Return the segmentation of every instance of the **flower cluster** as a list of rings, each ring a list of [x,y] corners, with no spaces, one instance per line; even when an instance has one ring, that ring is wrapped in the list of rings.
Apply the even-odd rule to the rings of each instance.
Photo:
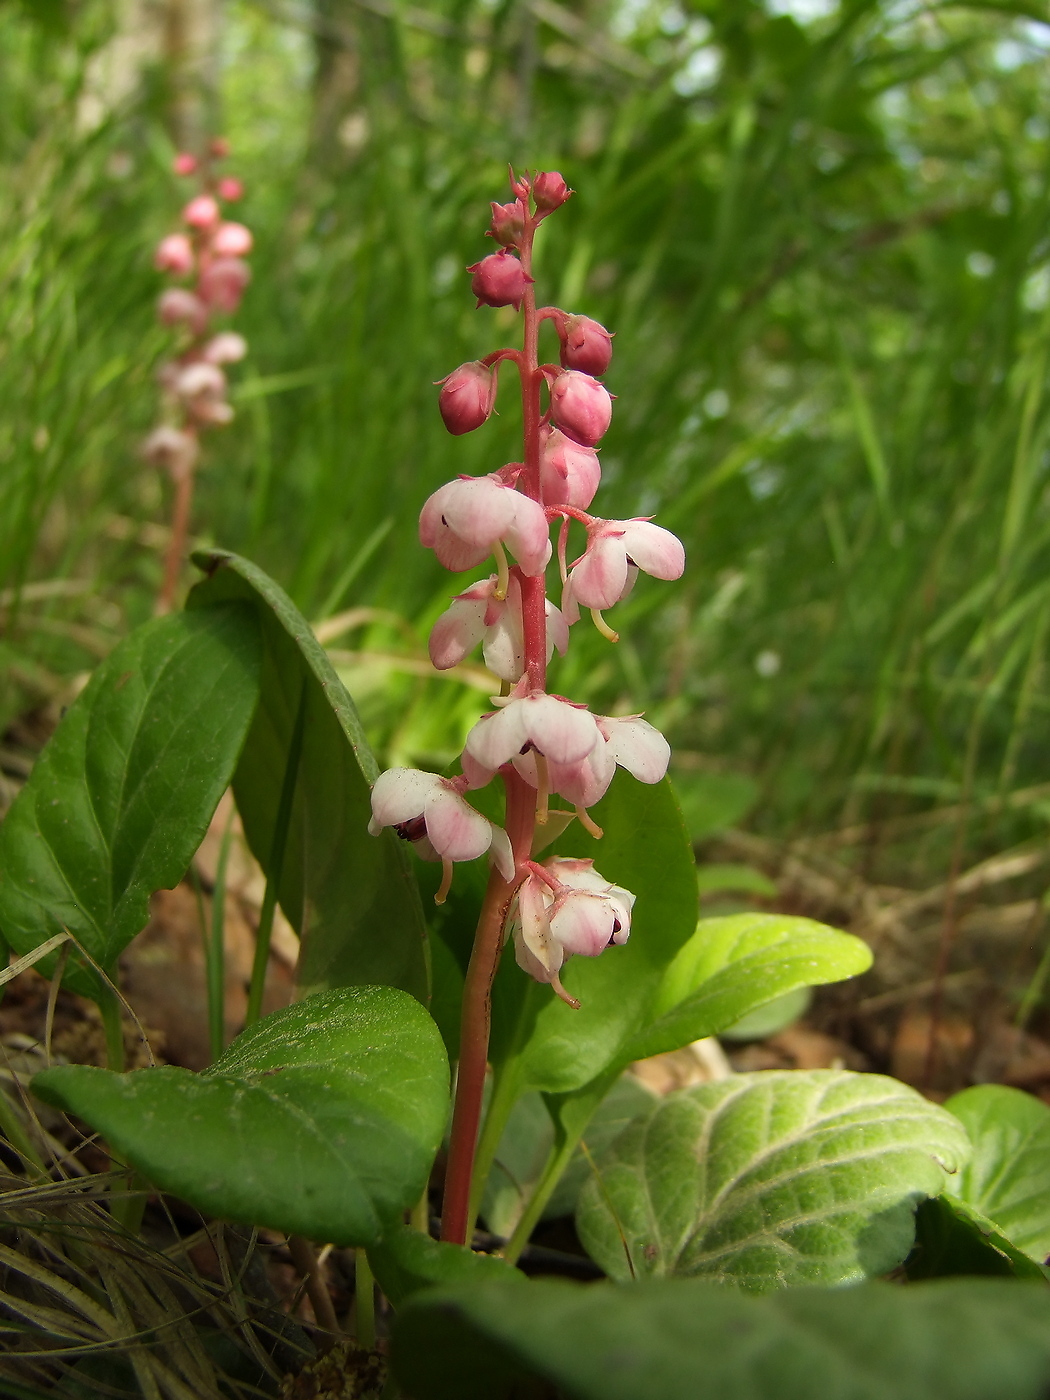
[[[252,234],[246,226],[223,217],[222,204],[235,202],[243,196],[242,182],[229,175],[218,179],[213,174],[214,163],[229,154],[225,141],[213,140],[204,163],[188,152],[175,156],[174,169],[179,176],[201,176],[201,190],[187,202],[182,212],[182,228],[163,237],[154,254],[154,266],[176,281],[160,294],[156,310],[160,321],[178,334],[178,355],[162,364],[158,374],[163,393],[163,421],[149,434],[141,449],[146,459],[166,469],[177,483],[191,478],[199,456],[200,430],[230,423],[235,413],[228,401],[225,366],[243,359],[248,347],[242,336],[230,330],[213,330],[213,318],[236,312],[251,275],[245,258],[252,248]]]
[[[644,783],[661,781],[671,752],[664,737],[640,715],[601,716],[547,688],[546,669],[555,652],[565,655],[570,629],[587,609],[603,635],[617,640],[602,614],[629,594],[640,570],[660,579],[677,580],[685,566],[684,549],[676,537],[647,519],[609,520],[588,513],[602,478],[597,447],[610,425],[614,400],[602,380],[612,358],[612,335],[592,318],[537,305],[531,269],[533,236],[538,225],[573,193],[556,171],[511,180],[512,203],[493,203],[489,234],[500,248],[467,268],[478,306],[511,307],[524,313],[524,345],[462,365],[440,382],[439,408],[447,430],[457,436],[480,428],[495,410],[500,370],[514,363],[523,388],[524,458],[477,478],[463,476],[441,487],[423,504],[419,524],[420,541],[452,572],[471,570],[493,558],[496,571],[460,592],[434,625],[428,650],[438,670],[456,666],[478,645],[503,689],[468,735],[457,778],[395,768],[380,776],[373,791],[373,832],[390,825],[424,857],[444,863],[439,901],[447,894],[453,862],[489,854],[520,967],[574,1004],[559,982],[560,970],[570,955],[594,956],[628,938],[634,895],[606,880],[589,861],[556,856],[539,866],[531,857],[576,818],[595,837],[602,834],[588,810],[604,796],[619,765]],[[466,799],[499,774],[506,790],[506,826],[496,826]],[[563,589],[560,608],[546,597],[546,571],[554,555],[551,528],[557,527],[557,555]],[[538,336],[543,322],[550,322],[559,342],[558,364],[539,362]],[[567,542],[573,526],[583,527],[584,550],[570,562]],[[555,796],[568,806],[550,807]]]

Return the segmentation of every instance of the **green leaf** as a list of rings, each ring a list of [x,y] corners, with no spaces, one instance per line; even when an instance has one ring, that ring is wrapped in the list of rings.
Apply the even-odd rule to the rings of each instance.
[[[495,1063],[513,1056],[522,1087],[562,1094],[587,1084],[615,1064],[623,1064],[623,1047],[645,1024],[649,1007],[668,964],[694,930],[698,900],[693,856],[669,782],[646,786],[620,770],[607,794],[591,813],[606,834],[598,841],[572,824],[554,845],[552,854],[592,858],[602,875],[636,894],[630,941],[595,958],[573,957],[561,973],[565,987],[581,1004],[579,1011],[566,1006],[546,987],[533,982],[515,966],[510,951],[504,958],[497,981],[494,1014],[512,1038],[494,1034],[492,1057]]]
[[[370,789],[378,770],[352,701],[306,621],[278,585],[257,567],[232,553],[213,551],[193,557],[210,576],[192,590],[187,606],[193,608],[228,598],[247,600],[256,608],[262,627],[264,654],[260,703],[234,777],[234,791],[250,847],[265,870],[269,870],[282,785],[301,703],[305,705],[303,740],[288,838],[281,870],[279,897],[282,909],[303,940],[297,979],[304,993],[341,986],[382,984],[401,987],[425,1003],[429,994],[426,928],[408,852],[390,829],[375,838],[369,835]]]
[[[141,626],[116,647],[66,713],[0,828],[0,928],[11,947],[22,955],[66,928],[102,968],[111,970],[119,954],[148,921],[148,899],[156,889],[174,887],[184,875],[233,772],[259,695],[259,632],[250,608],[232,604],[158,619]],[[66,978],[76,991],[97,997],[102,987],[97,974],[74,954]],[[56,963],[53,955],[38,968],[46,974]]]
[[[1013,1244],[1041,1264],[1050,1256],[1050,1107],[1018,1089],[993,1085],[980,1085],[965,1090],[949,1099],[944,1106],[964,1124],[974,1147],[970,1162],[948,1189],[999,1227]]]
[[[691,841],[696,842],[702,841],[716,832],[733,826],[743,819],[759,797],[759,786],[752,778],[739,773],[691,772],[676,770],[674,776],[674,788],[682,810]]]
[[[587,1250],[612,1277],[679,1274],[713,1276],[756,1292],[793,1283],[840,1284],[887,1272],[906,1257],[914,1240],[913,1213],[916,1200],[942,1192],[946,1172],[956,1171],[968,1156],[969,1144],[957,1120],[906,1086],[884,1076],[828,1071],[747,1073],[673,1094],[631,1124],[597,1163],[600,1180],[585,1185],[577,1212],[577,1229]]]
[[[919,1202],[915,1217],[915,1244],[904,1265],[909,1281],[963,1275],[976,1275],[1041,1279],[1050,1278],[1050,1274],[1007,1240],[994,1225],[960,1200],[947,1195]]]
[[[524,1278],[500,1258],[475,1252],[467,1247],[437,1241],[418,1231],[399,1224],[391,1227],[379,1242],[368,1249],[368,1259],[380,1288],[395,1308],[399,1308],[408,1297],[422,1289],[439,1285],[476,1281],[480,1283]]]
[[[719,1035],[723,1040],[740,1041],[763,1039],[775,1034],[800,1018],[808,1009],[812,999],[811,987],[803,986],[782,995],[749,1012],[739,1021],[719,1031]]]
[[[175,1067],[150,1068],[119,1075],[91,1067],[65,1066],[43,1071],[32,1080],[33,1091],[43,1100],[79,1117],[104,1136],[115,1153],[161,1189],[183,1198],[203,1213],[341,1245],[369,1245],[421,1197],[448,1114],[448,1064],[437,1027],[416,1000],[396,988],[372,987],[335,990],[315,995],[270,1015],[242,1034],[208,1070],[199,1074]]]
[[[552,1280],[436,1289],[412,1298],[397,1320],[393,1346],[394,1374],[415,1400],[523,1400],[550,1396],[550,1385],[568,1400],[963,1400],[1042,1400],[1050,1370],[1050,1295],[1043,1289],[1011,1281],[966,1279],[921,1284],[905,1288],[875,1282],[844,1290],[797,1289],[757,1298],[702,1280],[671,1280],[580,1286]]]
[[[701,897],[708,894],[727,892],[752,894],[764,897],[774,897],[777,893],[777,885],[760,871],[748,865],[729,863],[708,863],[698,867],[697,874],[698,889]]]
[[[631,1046],[631,1058],[642,1058],[678,1048],[733,1025],[753,1010],[799,987],[826,984],[863,973],[871,966],[872,951],[859,939],[808,919],[780,914],[743,913],[700,920],[693,936],[666,970],[656,1001],[653,1021]]]

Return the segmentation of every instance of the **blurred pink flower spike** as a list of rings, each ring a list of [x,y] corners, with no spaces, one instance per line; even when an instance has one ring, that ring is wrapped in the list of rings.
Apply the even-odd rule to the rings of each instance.
[[[239,201],[243,197],[244,189],[243,182],[234,177],[227,176],[220,180],[217,187],[218,194],[224,201],[231,202]]]
[[[202,229],[210,229],[219,222],[220,214],[219,207],[215,199],[211,195],[201,194],[190,200],[184,208],[182,215],[184,222],[192,227]]]
[[[584,554],[572,565],[563,594],[562,608],[568,623],[579,621],[581,605],[590,609],[600,630],[613,640],[617,639],[601,618],[601,612],[625,598],[633,588],[638,569],[664,581],[681,578],[685,565],[684,546],[671,532],[641,518],[623,521],[595,520],[588,528],[588,543]]]
[[[459,664],[481,641],[485,663],[492,672],[502,680],[515,684],[524,673],[524,642],[521,615],[521,590],[517,578],[511,573],[505,600],[498,599],[498,575],[473,585],[455,598],[450,606],[435,623],[429,638],[429,657],[437,670],[447,670]],[[560,610],[545,599],[547,623],[547,659],[549,663],[555,649],[562,655],[566,653],[569,637],[568,626]]]
[[[412,842],[422,859],[442,861],[443,877],[435,902],[444,903],[451,882],[453,862],[474,859],[488,852],[492,862],[508,882],[514,878],[515,866],[510,842],[505,830],[487,819],[467,802],[462,795],[469,785],[465,777],[447,779],[435,774],[407,768],[393,768],[379,775],[372,790],[371,801],[373,816],[369,824],[370,833],[377,836],[384,827],[391,826],[401,838]]]
[[[479,478],[462,477],[443,486],[426,501],[420,515],[419,532],[422,545],[433,549],[441,563],[453,572],[476,567],[494,552],[503,572],[503,562],[496,547],[508,543],[523,573],[533,576],[541,574],[551,556],[548,521],[544,510],[539,503],[503,483],[496,474]]]
[[[189,152],[180,152],[173,158],[172,167],[174,173],[180,176],[186,176],[194,173],[197,168],[197,158]]]
[[[248,265],[238,258],[217,258],[203,270],[199,278],[198,290],[201,297],[213,310],[230,314],[237,309],[244,291],[250,281],[251,275]]]
[[[186,275],[192,271],[194,264],[194,255],[191,241],[184,233],[173,233],[162,239],[157,248],[154,257],[154,267],[160,271],[166,271],[178,276]]]
[[[550,411],[553,422],[567,436],[583,446],[594,447],[610,427],[612,412],[612,397],[604,386],[591,376],[572,369],[565,369],[553,377],[550,390]]]
[[[163,324],[170,326],[185,324],[196,336],[206,328],[208,316],[207,308],[198,296],[183,288],[169,288],[160,295],[157,305],[158,317]]]
[[[191,473],[199,456],[199,442],[195,433],[185,431],[170,425],[161,425],[154,429],[143,442],[140,451],[143,458],[152,464],[166,468],[174,481],[179,481]]]
[[[558,430],[547,426],[542,429],[542,443],[540,463],[541,485],[545,505],[565,504],[584,510],[591,504],[600,483],[601,471],[597,454],[593,448],[580,445]]]
[[[585,707],[543,692],[530,693],[522,679],[507,697],[494,698],[494,703],[501,707],[495,713],[482,717],[474,726],[466,739],[465,752],[478,765],[491,773],[530,749],[554,763],[571,764],[585,758],[603,740],[595,719]]]
[[[629,938],[634,894],[608,881],[593,868],[593,861],[554,857],[540,866],[534,866],[518,890],[513,928],[516,961],[521,968],[538,981],[550,984],[559,996],[575,1009],[579,1005],[562,987],[558,973],[570,955],[599,956],[607,947],[624,944]]]
[[[218,334],[206,343],[201,353],[206,361],[214,365],[220,365],[239,362],[245,357],[248,347],[245,338],[238,333],[229,330]]]

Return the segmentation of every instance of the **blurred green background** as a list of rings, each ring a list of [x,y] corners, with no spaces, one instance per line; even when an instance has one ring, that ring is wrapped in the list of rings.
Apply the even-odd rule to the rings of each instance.
[[[926,4],[903,0],[186,0],[5,0],[0,10],[0,727],[53,700],[153,606],[168,486],[136,453],[157,409],[154,374],[169,338],[154,322],[153,244],[173,225],[188,187],[169,172],[175,145],[223,132],[248,193],[237,214],[255,230],[254,279],[236,321],[251,350],[234,372],[236,422],[211,438],[194,508],[194,535],[248,554],[279,579],[313,620],[356,610],[326,636],[386,760],[444,765],[485,703],[484,681],[427,678],[425,633],[456,585],[414,541],[417,512],[428,493],[457,472],[484,473],[517,456],[518,409],[508,380],[497,418],[468,438],[450,439],[439,422],[433,380],[517,334],[510,313],[474,310],[463,268],[486,252],[487,200],[506,198],[506,164],[560,169],[579,193],[546,227],[538,258],[540,297],[598,318],[618,335],[608,386],[620,397],[603,452],[602,514],[652,514],[686,540],[690,567],[679,585],[643,581],[610,618],[624,639],[613,648],[582,623],[553,684],[603,709],[645,710],[673,739],[680,788],[696,833],[736,820],[775,837],[847,827],[910,834],[893,859],[922,873],[1044,833],[1050,812],[1046,669],[1050,607],[1050,403],[1050,13],[1043,4]]]

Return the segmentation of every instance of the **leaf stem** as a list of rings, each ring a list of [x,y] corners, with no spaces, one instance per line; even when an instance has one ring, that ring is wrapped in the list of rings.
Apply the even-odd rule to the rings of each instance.
[[[305,730],[306,686],[304,681],[301,688],[296,717],[290,741],[276,817],[264,898],[259,921],[245,1022],[245,1027],[253,1025],[260,1017],[274,919],[281,880]]]

